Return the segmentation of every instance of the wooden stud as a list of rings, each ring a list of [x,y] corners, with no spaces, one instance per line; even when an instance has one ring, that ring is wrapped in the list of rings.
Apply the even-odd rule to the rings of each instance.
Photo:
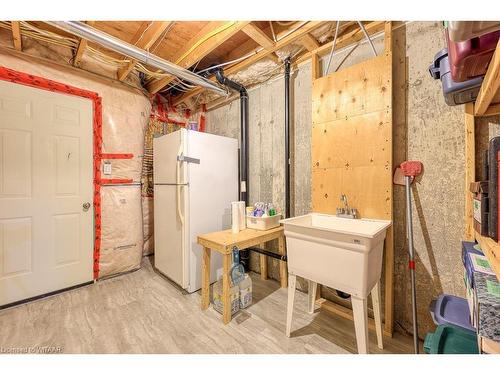
[[[209,307],[210,301],[210,265],[211,249],[204,247],[203,250],[202,276],[202,281],[201,304],[201,310],[205,310]]]
[[[288,274],[287,269],[287,263],[283,261],[279,260],[279,270],[281,285],[282,289],[287,287]],[[285,238],[284,236],[280,236],[278,240],[279,244],[279,251],[278,251],[280,255],[286,255],[285,244]]]
[[[387,229],[384,248],[385,256],[385,310],[384,332],[387,336],[392,337],[394,324],[394,286],[393,288],[394,280],[394,250],[393,225]]]
[[[320,47],[320,45],[314,37],[310,34],[307,34],[298,41],[310,52],[315,50]]]
[[[172,25],[173,21],[152,21],[143,32],[139,35],[137,40],[134,44],[139,48],[147,50],[154,44],[167,28],[168,28]],[[138,62],[136,60],[132,60],[124,67],[120,68],[117,72],[117,76],[118,80],[123,81],[134,68]],[[139,30],[143,29],[141,27]]]
[[[321,77],[322,75],[321,62],[318,54],[312,54],[311,57],[311,62],[312,66],[311,70],[312,74],[312,79],[313,81]]]
[[[188,68],[193,65],[213,51],[238,32],[244,27],[250,23],[246,21],[232,22],[221,22],[215,21],[209,23],[194,37],[186,44],[185,48],[181,49],[177,55],[173,59],[174,63],[184,68]],[[154,80],[146,86],[148,90],[152,95],[159,91],[175,79],[173,76],[167,76],[158,80]]]
[[[84,53],[88,43],[88,40],[81,38],[78,47],[73,60],[73,66],[78,67],[79,67]],[[95,21],[87,21],[86,24],[90,26],[94,26]]]
[[[274,42],[265,32],[252,23],[248,23],[244,28],[243,26],[242,31],[261,46],[266,49],[269,49],[273,47],[275,43]]]
[[[223,308],[223,323],[228,324],[231,320],[231,309],[230,290],[231,286],[230,285],[230,274],[229,276],[231,266],[232,256],[230,253],[223,255],[223,294],[222,298]]]
[[[465,207],[464,220],[465,224],[464,239],[468,241],[474,240],[473,209],[472,193],[470,191],[470,183],[475,181],[475,130],[474,107],[474,103],[467,103],[465,106],[465,182]]]
[[[475,115],[480,116],[485,114],[488,108],[494,97],[497,93],[500,87],[500,40],[499,40],[495,51],[489,65],[487,72],[485,76],[475,103]]]
[[[13,42],[14,48],[19,51],[22,51],[22,41],[20,27],[20,21],[11,21],[12,32]]]
[[[263,254],[259,254],[260,270],[260,278],[263,280],[267,280],[268,278],[268,271],[267,260],[267,256]],[[265,243],[261,243],[260,246],[263,249],[265,249]]]
[[[311,21],[278,41],[272,48],[265,49],[242,61],[231,66],[225,70],[225,75],[230,75],[242,70],[268,56],[278,50],[296,41],[308,33],[325,23],[324,21]],[[197,88],[179,96],[179,98],[175,99],[173,103],[174,106],[186,101],[188,99],[204,91],[204,88]],[[210,80],[215,81],[213,77]]]
[[[391,53],[392,51],[392,22],[390,21],[386,21],[384,27],[384,49],[385,53]]]

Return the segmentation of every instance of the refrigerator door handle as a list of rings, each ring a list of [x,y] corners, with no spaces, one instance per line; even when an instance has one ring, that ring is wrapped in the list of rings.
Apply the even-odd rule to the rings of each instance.
[[[177,160],[183,162],[191,163],[196,164],[200,164],[200,159],[196,158],[189,157],[182,154],[177,156]]]

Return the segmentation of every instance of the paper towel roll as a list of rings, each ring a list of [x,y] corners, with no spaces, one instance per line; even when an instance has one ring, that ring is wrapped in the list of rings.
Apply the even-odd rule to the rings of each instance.
[[[237,233],[240,231],[239,206],[239,202],[233,202],[231,203],[232,223],[232,233]]]
[[[245,201],[240,201],[238,202],[239,214],[239,229],[242,230],[246,229],[246,206]]]

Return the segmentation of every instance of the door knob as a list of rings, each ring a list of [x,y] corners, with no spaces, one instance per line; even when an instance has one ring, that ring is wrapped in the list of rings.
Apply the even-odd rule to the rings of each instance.
[[[85,202],[84,204],[83,202],[82,208],[83,206],[83,211],[85,212],[89,210],[91,204],[89,202]]]

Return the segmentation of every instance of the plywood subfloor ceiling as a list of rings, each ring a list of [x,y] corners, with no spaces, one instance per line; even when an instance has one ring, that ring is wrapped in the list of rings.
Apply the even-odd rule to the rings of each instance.
[[[298,61],[310,58],[312,54],[324,55],[330,50],[337,21],[86,21],[90,26],[154,54],[187,69],[197,72],[217,64],[230,63],[224,66],[226,74],[230,76],[242,71],[264,59],[270,60],[278,66],[284,62],[280,59],[291,45],[300,47],[293,60]],[[0,27],[10,32],[12,50],[23,51],[23,39],[34,38],[44,43],[57,43],[62,47],[71,49],[73,57],[68,63],[81,69],[81,62],[84,57],[93,57],[110,64],[115,68],[115,78],[121,81],[127,80],[132,73],[144,72],[143,84],[150,94],[161,92],[171,95],[173,104],[192,105],[193,98],[198,97],[204,90],[200,88],[182,86],[176,78],[148,66],[144,66],[131,59],[95,44],[78,38],[40,21],[0,21]],[[364,35],[356,21],[343,21],[340,25],[337,43],[338,48],[360,40]],[[383,30],[384,22],[379,21],[371,22],[363,22],[368,35],[372,35]]]

